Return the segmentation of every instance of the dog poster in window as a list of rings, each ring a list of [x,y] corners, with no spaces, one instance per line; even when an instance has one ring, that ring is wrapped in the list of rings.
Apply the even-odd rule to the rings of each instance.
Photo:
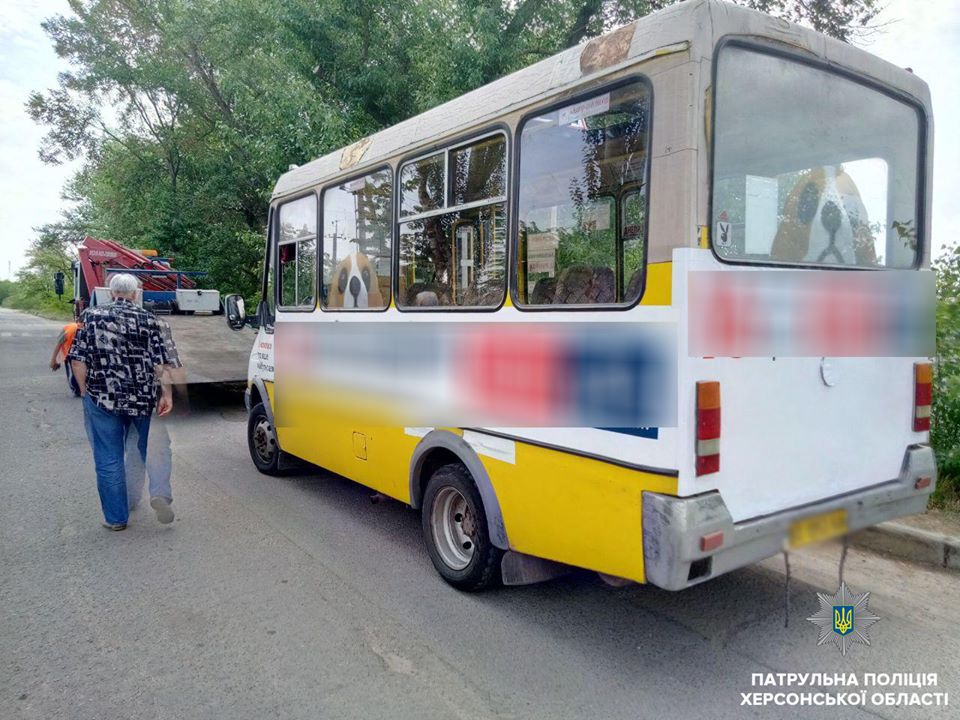
[[[528,233],[527,238],[527,272],[531,274],[536,273],[546,273],[552,278],[556,272],[556,251],[559,246],[559,236],[554,232],[543,232],[541,233]]]

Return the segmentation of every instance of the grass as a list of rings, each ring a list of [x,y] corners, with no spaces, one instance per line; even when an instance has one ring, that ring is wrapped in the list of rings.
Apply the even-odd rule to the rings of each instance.
[[[16,310],[48,319],[68,321],[73,319],[73,305],[69,303],[44,303],[29,307],[25,307],[19,306],[19,303],[7,301],[3,303],[3,307]]]
[[[960,514],[960,479],[947,473],[938,477],[937,486],[931,497],[929,507],[948,512]]]
[[[23,312],[47,319],[67,322],[73,320],[73,313],[72,308],[65,311],[59,311],[47,308],[43,308],[39,309],[24,310],[20,311]]]

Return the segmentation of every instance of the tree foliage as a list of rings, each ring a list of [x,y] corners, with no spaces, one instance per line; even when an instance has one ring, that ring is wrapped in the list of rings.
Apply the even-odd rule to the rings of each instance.
[[[15,281],[9,280],[0,280],[0,305],[3,305],[4,301],[14,292],[17,286]]]
[[[73,296],[71,265],[75,246],[83,238],[78,236],[74,227],[67,223],[45,225],[37,229],[37,234],[27,251],[27,264],[18,272],[17,281],[9,285],[0,300],[7,307],[28,309],[52,317],[70,317],[73,309],[68,300]],[[54,277],[57,271],[64,273],[66,283],[62,300],[54,292]]]

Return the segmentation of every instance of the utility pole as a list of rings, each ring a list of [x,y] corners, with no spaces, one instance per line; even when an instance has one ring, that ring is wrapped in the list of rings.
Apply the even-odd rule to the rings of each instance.
[[[337,244],[339,236],[338,229],[339,224],[339,220],[334,220],[334,231],[332,237],[333,244],[332,261],[332,265],[335,267],[338,261],[338,251]]]

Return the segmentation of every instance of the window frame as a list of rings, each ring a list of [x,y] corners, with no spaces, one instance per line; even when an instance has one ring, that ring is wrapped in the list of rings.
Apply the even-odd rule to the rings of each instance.
[[[271,204],[268,210],[267,230],[265,239],[264,270],[261,275],[260,300],[258,304],[258,321],[266,333],[273,334],[276,320],[276,284],[274,281],[274,290],[273,297],[268,296],[271,275],[276,269],[272,266],[276,263],[273,258],[274,240],[273,224],[276,214],[275,205]],[[272,315],[268,321],[260,312],[260,302],[267,307],[267,313]],[[271,302],[273,306],[272,313],[270,307]]]
[[[713,51],[711,73],[709,145],[707,190],[708,198],[707,231],[710,251],[718,262],[727,265],[769,269],[798,269],[818,271],[853,271],[882,272],[892,270],[917,270],[922,268],[927,251],[926,203],[927,139],[928,117],[921,101],[906,92],[885,85],[872,78],[845,67],[753,38],[729,34],[720,39]],[[918,117],[917,180],[915,198],[917,247],[913,263],[908,267],[870,267],[855,265],[848,266],[789,262],[758,262],[754,260],[725,258],[720,256],[715,247],[713,234],[716,135],[717,120],[719,113],[716,90],[719,70],[720,52],[729,47],[735,47],[801,64],[845,79],[881,93],[914,109]]]
[[[644,199],[646,205],[644,209],[643,239],[644,247],[643,252],[641,284],[638,302],[642,299],[645,292],[649,241],[648,231],[650,210],[649,201],[649,195],[645,192],[644,183],[633,181],[624,185],[615,199],[615,219],[617,223],[618,267],[615,272],[622,275],[624,292],[628,289],[630,279],[626,275],[626,245],[631,240],[624,237],[625,206],[627,197],[634,194]],[[649,180],[645,184],[649,186]]]
[[[649,250],[649,221],[651,204],[652,160],[655,102],[653,82],[644,73],[631,73],[613,81],[601,83],[577,93],[536,108],[524,114],[517,123],[512,177],[517,179],[511,189],[512,205],[515,210],[511,222],[508,257],[512,259],[509,284],[512,304],[521,312],[584,312],[607,311],[621,312],[632,310],[641,303],[645,295],[647,283]],[[522,152],[522,132],[530,120],[634,83],[640,83],[646,88],[648,100],[648,120],[646,151],[646,178],[642,185],[646,198],[647,211],[644,220],[644,247],[641,286],[637,298],[629,303],[604,303],[585,305],[573,305],[553,304],[535,305],[521,302],[519,298],[519,218],[520,173],[520,163]],[[620,193],[610,195],[614,200],[617,243],[620,247],[621,196],[625,193],[622,188]],[[625,185],[630,188],[638,187],[636,180]],[[615,263],[621,266],[624,258],[618,257]],[[625,279],[624,290],[628,283]]]
[[[514,135],[509,125],[501,121],[484,127],[477,131],[457,136],[446,142],[437,143],[399,158],[396,164],[395,179],[401,177],[404,166],[440,153],[444,154],[444,207],[401,218],[401,182],[395,181],[395,204],[394,211],[395,245],[393,255],[393,274],[391,290],[393,298],[393,306],[401,313],[442,313],[447,312],[488,313],[497,312],[503,307],[511,293],[511,246],[510,233],[512,228]],[[498,306],[464,306],[406,307],[395,301],[399,297],[400,231],[402,224],[480,207],[492,206],[503,204],[506,217],[506,228],[507,236],[504,249],[504,292]],[[446,204],[450,201],[449,174],[449,152],[463,148],[486,138],[502,134],[505,144],[504,183],[505,195],[456,206]]]
[[[318,284],[319,260],[314,264],[314,277],[313,288],[314,304],[310,306],[303,305],[293,306],[281,305],[280,300],[282,295],[281,284],[279,255],[280,239],[279,225],[282,206],[313,195],[316,203],[317,234],[314,239],[319,248],[320,242],[320,206],[317,187],[307,190],[275,202],[273,214],[273,225],[271,229],[273,234],[272,246],[275,252],[274,257],[274,285],[276,314],[285,313],[310,313],[315,311],[319,305]],[[305,240],[293,240],[282,243],[283,245],[300,243]],[[299,265],[299,250],[296,257]]]
[[[390,163],[383,163],[368,169],[330,182],[320,188],[318,211],[319,215],[318,226],[319,241],[317,287],[317,306],[323,312],[337,313],[341,312],[356,313],[384,313],[394,304],[394,282],[398,240],[397,232],[398,224],[393,220],[399,211],[395,204],[397,195],[397,180],[399,174]],[[323,282],[324,216],[324,199],[327,191],[382,171],[389,171],[391,186],[390,195],[392,205],[390,215],[387,220],[391,230],[390,253],[390,272],[389,295],[383,307],[373,308],[327,308],[322,301],[320,290]]]

